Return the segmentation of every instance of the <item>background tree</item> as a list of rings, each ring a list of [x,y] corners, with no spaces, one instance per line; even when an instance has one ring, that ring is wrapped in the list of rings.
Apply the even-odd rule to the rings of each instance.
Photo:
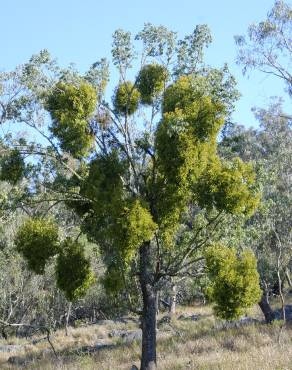
[[[281,280],[285,281],[285,275],[288,282],[290,281],[289,275],[291,267],[291,193],[291,121],[283,111],[280,101],[274,100],[268,109],[255,109],[255,114],[260,124],[259,129],[253,129],[245,130],[244,128],[235,126],[221,143],[221,151],[224,157],[232,157],[238,155],[245,160],[256,162],[257,177],[262,189],[262,205],[250,220],[246,223],[244,231],[241,235],[242,243],[252,246],[258,259],[258,268],[261,278],[261,283],[264,294],[260,304],[268,321],[272,320],[273,314],[268,305],[268,297],[272,292],[278,294],[280,290],[278,282],[278,270],[280,269]]]
[[[253,69],[257,69],[267,74],[275,76],[284,81],[287,90],[290,95],[292,94],[292,77],[291,73],[292,51],[292,10],[291,5],[281,0],[276,0],[273,9],[268,13],[266,20],[262,21],[257,24],[253,24],[249,26],[247,39],[243,36],[236,36],[235,40],[239,48],[237,60],[238,64],[242,65],[244,74],[249,70]]]

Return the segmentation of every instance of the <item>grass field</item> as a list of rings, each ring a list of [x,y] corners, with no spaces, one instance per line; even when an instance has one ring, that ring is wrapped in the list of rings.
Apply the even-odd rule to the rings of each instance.
[[[158,352],[158,369],[165,370],[194,369],[203,370],[237,370],[285,370],[292,369],[292,326],[288,324],[282,332],[279,340],[280,324],[266,325],[262,323],[249,324],[241,327],[227,329],[223,322],[215,319],[209,306],[178,308],[177,316],[191,314],[200,315],[196,322],[188,319],[183,320],[173,319],[171,324],[165,323],[159,327]],[[31,340],[12,338],[7,342],[1,341],[0,345],[14,344],[23,345],[23,351],[15,353],[0,353],[0,369],[13,369],[20,368],[48,370],[58,369],[83,370],[130,370],[133,364],[139,365],[140,347],[139,341],[128,343],[121,338],[109,337],[109,333],[114,329],[118,329],[130,331],[138,330],[138,324],[131,321],[127,323],[105,323],[70,329],[69,336],[65,336],[64,330],[57,331],[51,338],[58,355],[58,359],[56,359],[47,341],[42,341],[32,345]],[[261,314],[256,307],[248,314],[261,320]],[[20,365],[10,364],[6,361],[12,356],[17,356]],[[86,352],[86,347],[93,348],[97,343],[105,346],[90,353]]]

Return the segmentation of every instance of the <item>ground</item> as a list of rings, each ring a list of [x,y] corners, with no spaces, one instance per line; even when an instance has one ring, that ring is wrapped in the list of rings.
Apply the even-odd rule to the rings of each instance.
[[[292,325],[288,324],[282,331],[280,322],[270,325],[250,320],[244,325],[227,324],[222,321],[215,319],[210,306],[194,306],[190,307],[178,307],[176,318],[172,320],[170,324],[165,320],[161,320],[165,313],[161,313],[158,333],[158,370],[177,370],[182,369],[211,370],[285,370],[292,369]],[[51,339],[59,358],[55,357],[49,343],[45,340],[37,341],[37,337],[27,339],[11,338],[7,341],[0,340],[0,369],[16,369],[20,368],[50,370],[56,369],[77,370],[130,370],[133,364],[139,366],[140,350],[138,320],[134,318],[127,318],[122,322],[105,321],[92,325],[70,328],[69,335],[65,336],[64,330],[60,330],[53,334]],[[260,321],[263,319],[256,306],[246,314]],[[10,347],[16,351],[7,352]]]

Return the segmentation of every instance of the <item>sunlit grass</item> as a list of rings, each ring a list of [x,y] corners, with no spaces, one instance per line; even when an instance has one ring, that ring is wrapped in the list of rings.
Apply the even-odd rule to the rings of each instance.
[[[171,322],[162,324],[159,330],[157,350],[159,369],[163,370],[190,369],[209,370],[213,369],[232,370],[281,370],[292,369],[292,327],[288,325],[281,335],[280,345],[278,341],[279,325],[267,325],[261,322],[236,328],[225,329],[223,323],[215,319],[209,306],[194,307],[178,307],[177,315]],[[126,343],[120,338],[110,338],[108,334],[114,329],[138,329],[138,323],[110,323],[106,325],[94,325],[70,329],[69,336],[65,336],[64,330],[57,331],[52,338],[55,348],[59,355],[58,361],[54,356],[47,342],[43,341],[34,345],[28,344],[22,353],[0,353],[0,369],[15,369],[18,367],[7,363],[9,356],[15,355],[30,359],[26,368],[31,369],[51,370],[55,369],[72,370],[103,370],[130,369],[133,364],[139,365],[140,355],[140,342]],[[111,347],[99,349],[91,354],[83,353],[81,349],[88,346],[92,347],[97,344],[111,344]],[[176,319],[182,314],[192,314],[201,315],[198,321]],[[25,345],[28,341],[24,339],[12,338],[8,343]],[[257,307],[249,313],[256,317],[261,318]]]

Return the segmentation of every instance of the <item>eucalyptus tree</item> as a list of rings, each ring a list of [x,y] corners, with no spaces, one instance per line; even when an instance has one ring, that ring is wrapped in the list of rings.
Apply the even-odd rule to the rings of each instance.
[[[226,65],[219,69],[214,69],[204,64],[204,49],[212,41],[207,25],[197,26],[192,34],[178,41],[176,34],[162,26],[146,25],[135,37],[135,41],[143,47],[135,48],[130,32],[118,30],[113,34],[112,61],[118,72],[118,82],[111,102],[107,101],[105,89],[109,78],[109,63],[104,59],[96,63],[82,76],[72,69],[62,70],[43,52],[21,68],[19,83],[23,88],[13,105],[15,109],[9,121],[23,122],[38,133],[39,142],[30,142],[9,137],[5,139],[8,154],[2,167],[12,159],[16,169],[6,180],[17,182],[26,169],[28,161],[22,157],[33,155],[41,169],[45,167],[46,177],[38,177],[42,185],[41,191],[30,184],[21,202],[50,202],[49,208],[61,200],[78,215],[82,233],[99,245],[107,269],[103,283],[110,292],[126,291],[130,303],[132,290],[140,293],[142,308],[142,347],[141,370],[156,369],[156,295],[164,279],[189,273],[195,276],[205,268],[204,261],[207,256],[207,269],[211,278],[217,276],[211,294],[222,317],[228,318],[237,317],[243,309],[259,299],[258,279],[253,255],[236,256],[234,251],[229,253],[224,246],[208,248],[213,233],[227,214],[243,214],[248,217],[253,213],[259,201],[259,194],[254,184],[254,173],[251,165],[237,159],[223,162],[217,154],[217,137],[238,96],[234,79],[230,74]],[[60,287],[64,289],[69,299],[74,299],[90,285],[92,276],[80,245],[70,238],[60,242],[53,224],[45,220],[35,219],[23,225],[16,239],[19,251],[30,261],[30,266],[37,272],[42,272],[43,265],[50,257],[57,256],[57,274]],[[229,299],[223,299],[224,288],[215,294],[216,287],[228,287]],[[222,260],[229,255],[231,275],[225,274],[228,269]],[[40,245],[40,259],[35,260],[35,244]],[[72,252],[77,253],[76,259],[72,258]]]
[[[272,321],[273,313],[268,303],[268,297],[273,291],[278,294],[280,290],[279,279],[283,282],[286,274],[287,282],[291,284],[289,275],[291,268],[291,212],[292,208],[291,201],[291,161],[292,155],[291,148],[291,120],[283,110],[281,100],[274,100],[268,109],[254,109],[255,114],[260,124],[259,129],[246,129],[234,126],[221,143],[221,154],[226,158],[231,158],[239,155],[242,159],[254,162],[257,175],[257,180],[262,190],[262,200],[261,205],[255,213],[245,225],[241,237],[242,243],[250,245],[254,250],[258,260],[258,270],[260,274],[263,294],[260,304],[267,321]]]
[[[249,70],[257,69],[265,74],[275,76],[284,82],[290,97],[292,94],[292,77],[291,73],[292,53],[292,8],[290,4],[282,0],[276,0],[271,11],[267,14],[267,18],[257,24],[250,25],[248,29],[248,36],[236,36],[235,40],[238,47],[238,52],[237,63],[243,66],[243,72],[245,73]]]

